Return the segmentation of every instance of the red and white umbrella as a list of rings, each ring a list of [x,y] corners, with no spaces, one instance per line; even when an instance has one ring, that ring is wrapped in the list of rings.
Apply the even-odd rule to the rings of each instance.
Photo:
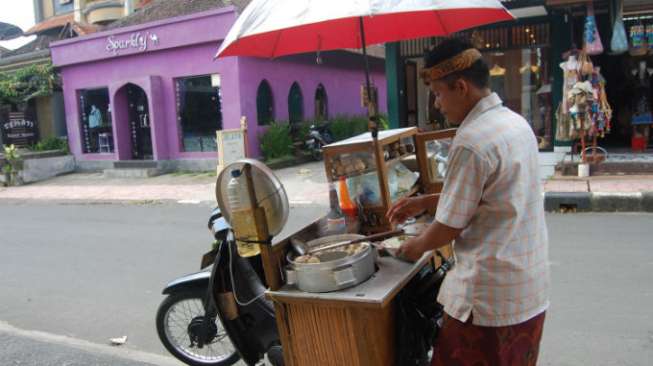
[[[234,56],[255,56],[271,58],[292,54],[348,48],[363,48],[367,45],[433,36],[445,36],[469,28],[514,19],[498,0],[253,0],[244,10],[229,32],[215,57]]]

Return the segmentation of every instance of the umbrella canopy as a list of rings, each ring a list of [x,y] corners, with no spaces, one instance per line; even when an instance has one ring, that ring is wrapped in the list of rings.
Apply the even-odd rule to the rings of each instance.
[[[287,55],[315,51],[322,51],[346,48],[363,48],[367,45],[417,38],[448,35],[466,29],[487,24],[515,19],[497,0],[331,0],[254,0],[246,7],[229,32],[215,57],[234,56],[255,56],[272,58]],[[360,36],[364,27],[364,38]]]
[[[8,23],[2,22],[0,22],[0,41],[2,41],[14,39],[19,37],[23,35],[23,31],[18,27],[14,25]]]

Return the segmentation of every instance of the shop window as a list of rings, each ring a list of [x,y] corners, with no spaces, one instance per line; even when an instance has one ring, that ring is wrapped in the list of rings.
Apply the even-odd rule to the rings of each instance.
[[[291,86],[288,98],[289,123],[297,123],[302,122],[304,118],[303,103],[303,97],[300,86],[296,81]]]
[[[176,80],[177,118],[180,127],[183,151],[190,152],[217,151],[215,136],[217,130],[221,130],[223,125],[221,106],[220,75],[209,75],[180,78]]]
[[[100,88],[96,89],[86,89],[78,91],[80,118],[82,134],[82,142],[83,152],[88,154],[101,153],[111,153],[114,151],[112,122],[109,93],[108,88]]]
[[[322,121],[328,118],[328,100],[326,91],[323,85],[319,84],[316,90],[315,95],[315,119],[318,121]]]
[[[537,138],[540,149],[549,149],[553,147],[551,84],[548,63],[550,57],[548,48],[544,47],[526,48],[483,53],[490,69],[490,88],[500,96],[506,106],[524,117],[531,126]]]
[[[264,79],[259,85],[257,92],[257,119],[258,125],[267,125],[271,123],[274,119],[273,98],[272,92],[269,83]]]

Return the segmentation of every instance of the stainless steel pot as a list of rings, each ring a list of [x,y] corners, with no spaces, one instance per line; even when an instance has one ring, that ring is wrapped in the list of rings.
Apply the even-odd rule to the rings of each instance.
[[[369,279],[375,270],[375,249],[368,243],[359,243],[366,247],[362,251],[353,255],[346,255],[339,251],[331,252],[326,252],[320,255],[322,262],[318,263],[298,263],[294,261],[295,255],[291,253],[287,258],[290,265],[286,272],[288,284],[295,285],[301,290],[307,292],[329,292],[339,290],[357,285]],[[352,234],[344,234],[325,237],[308,242],[307,245],[312,248],[327,245],[338,242],[362,238],[362,235]]]

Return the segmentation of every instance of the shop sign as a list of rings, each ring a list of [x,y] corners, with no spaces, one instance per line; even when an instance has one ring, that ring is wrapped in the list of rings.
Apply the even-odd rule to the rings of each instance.
[[[36,141],[36,123],[27,117],[24,112],[12,112],[8,113],[4,113],[0,114],[0,126],[2,130],[3,140],[3,144],[8,145],[13,144],[17,146],[28,146],[34,144]]]
[[[131,34],[125,38],[118,38],[114,36],[109,36],[107,39],[106,51],[116,55],[122,50],[135,50],[141,52],[147,51],[149,46],[157,46],[159,42],[158,36],[154,33],[145,32],[147,33],[136,32]]]

